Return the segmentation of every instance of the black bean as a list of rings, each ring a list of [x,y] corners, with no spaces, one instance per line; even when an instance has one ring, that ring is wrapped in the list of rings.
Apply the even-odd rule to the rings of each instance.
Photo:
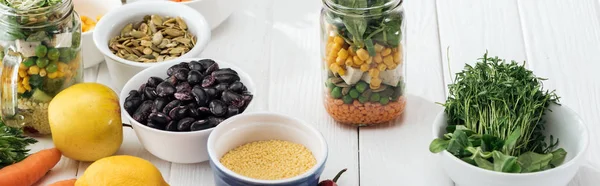
[[[145,122],[151,112],[151,110],[153,102],[152,100],[146,100],[139,106],[132,116],[133,119],[141,123]]]
[[[203,69],[207,69],[212,65],[216,63],[214,60],[210,59],[203,59],[197,62],[202,66]]]
[[[249,104],[253,99],[253,95],[247,92],[246,93],[245,92],[243,96],[244,102],[244,104],[241,108],[240,106],[240,111],[242,112],[247,108]]]
[[[132,90],[128,93],[128,97],[139,97],[140,95],[140,93],[136,90]]]
[[[142,103],[144,101],[140,98],[142,97],[135,97],[129,98],[129,97],[125,100],[124,105],[124,107],[127,112],[131,115],[135,112]]]
[[[215,88],[217,91],[217,93],[218,95],[223,93],[224,91],[228,89],[229,85],[228,83],[221,83],[217,85],[216,84]]]
[[[219,100],[213,100],[209,103],[209,107],[212,114],[216,116],[223,116],[227,114],[227,106],[223,101]]]
[[[237,81],[233,83],[228,87],[228,90],[238,93],[242,93],[247,90],[245,86],[242,82],[238,81]]]
[[[155,99],[152,108],[152,112],[161,112],[165,106],[169,103],[168,99],[159,97]]]
[[[224,119],[222,118],[214,117],[210,116],[212,117],[208,117],[208,121],[210,125],[215,126],[219,125],[220,123],[224,121]]]
[[[164,81],[157,85],[156,92],[158,96],[163,97],[169,96],[173,95],[176,91],[176,88],[168,81]]]
[[[180,119],[188,116],[188,108],[185,106],[180,106],[173,108],[169,113],[169,117],[172,119]]]
[[[212,72],[211,75],[215,76],[222,75],[226,74],[235,75],[237,76],[238,74],[237,72],[229,68],[223,68]]]
[[[190,61],[192,62],[188,63],[188,68],[193,71],[203,71],[206,69],[197,61]]]
[[[208,129],[214,127],[214,126],[209,124],[208,120],[197,120],[191,124],[190,130],[192,131],[196,131]]]
[[[187,92],[191,91],[192,88],[188,82],[180,82],[176,87],[176,91],[178,92],[182,92],[187,91]]]
[[[160,112],[153,112],[155,113],[151,113],[148,117],[148,120],[151,121],[156,124],[162,125],[163,127],[171,121],[171,118],[165,114]]]
[[[227,114],[226,117],[228,118],[236,115],[240,113],[240,109],[237,107],[233,105],[229,105],[231,106],[228,106]]]
[[[207,95],[201,87],[195,86],[192,90],[191,92],[195,100],[197,105],[203,107],[201,106],[206,106],[208,103],[209,99]]]
[[[197,110],[199,114],[204,115],[206,115],[207,116],[212,114],[209,108],[207,107],[199,107]]]
[[[179,100],[173,100],[167,104],[163,109],[162,112],[165,113],[170,113],[170,111],[177,107],[181,105],[181,101]]]
[[[171,121],[166,125],[165,130],[170,131],[179,131],[177,130],[178,122],[177,120],[173,120]]]
[[[191,124],[195,121],[195,119],[190,117],[180,119],[177,125],[177,129],[180,131],[190,131]]]
[[[213,85],[216,81],[214,77],[215,76],[208,75],[204,77],[202,81],[202,87],[209,87]]]
[[[240,80],[240,77],[238,75],[228,74],[223,74],[219,75],[215,75],[214,77],[217,82],[224,83],[232,83]]]
[[[156,99],[157,95],[156,88],[150,87],[146,87],[144,90],[145,97],[150,100],[152,100]]]
[[[160,83],[164,81],[162,78],[158,77],[150,77],[147,82],[147,85],[145,86],[154,87],[155,87]]]
[[[176,77],[174,76],[170,76],[164,80],[170,83],[170,84],[174,86],[178,84],[178,81]]]
[[[221,100],[223,101],[227,104],[229,105],[233,105],[239,108],[243,107],[245,101],[242,95],[236,93],[231,91],[225,91],[222,93]]]
[[[176,71],[174,75],[177,79],[177,80],[182,81],[187,81],[187,79],[189,71],[190,70],[186,69],[181,68]]]
[[[211,65],[207,68],[206,69],[204,73],[206,75],[210,74],[216,70],[220,69],[219,68],[218,64],[216,63],[215,63]]]
[[[189,71],[189,67],[188,62],[180,62],[178,65],[182,68],[188,69]]]
[[[194,70],[193,70],[188,73],[188,75],[187,80],[189,84],[194,85],[202,83],[203,78],[201,72]]]
[[[146,86],[146,83],[145,83],[141,85],[140,86],[137,91],[141,93],[139,94],[143,94],[144,90]]]
[[[219,93],[218,95],[216,88],[206,87],[208,88],[203,88],[203,89],[207,95],[208,97],[208,99],[219,99],[220,95]]]
[[[186,101],[195,99],[194,98],[194,96],[190,93],[192,92],[176,92],[174,95],[175,98],[179,100]]]
[[[188,102],[190,103],[186,103],[186,105],[184,105],[191,109],[193,108],[194,109],[198,108],[198,106],[196,102]]]
[[[188,107],[189,109],[189,116],[194,118],[198,118],[197,119],[202,117],[203,116],[198,110],[196,107]]]
[[[178,64],[176,65],[174,65],[167,69],[167,75],[170,76],[174,74],[178,69],[182,69],[182,67]]]
[[[164,130],[165,125],[156,123],[151,121],[147,121],[147,122],[146,126],[160,130]]]

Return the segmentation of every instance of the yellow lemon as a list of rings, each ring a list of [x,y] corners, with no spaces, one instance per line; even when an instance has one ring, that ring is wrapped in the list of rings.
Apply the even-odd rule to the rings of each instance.
[[[75,160],[84,161],[95,161],[101,158],[113,155],[121,146],[123,139],[123,132],[121,118],[121,114],[118,97],[114,91],[108,87],[104,85],[96,83],[81,83],[72,86],[62,91],[53,98],[48,107],[48,117],[53,140],[54,144],[65,156]]]
[[[91,164],[80,178],[75,182],[75,186],[170,186],[164,180],[160,172],[153,164],[146,160],[137,157],[125,155],[117,155],[119,156],[114,156],[103,158]]]

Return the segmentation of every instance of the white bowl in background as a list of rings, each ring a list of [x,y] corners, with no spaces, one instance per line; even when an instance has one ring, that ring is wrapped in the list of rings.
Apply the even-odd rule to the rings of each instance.
[[[95,20],[97,16],[101,16],[114,9],[122,5],[121,0],[73,0],[74,8],[77,13],[81,16],[85,16],[91,19]],[[102,54],[95,45],[93,39],[93,29],[82,33],[81,40],[81,44],[84,68],[88,68],[97,65],[103,61],[105,61]]]
[[[154,76],[163,78],[167,78],[167,69],[172,66],[181,62],[188,62],[202,60],[199,58],[182,58],[171,62],[161,63],[146,69],[133,76],[125,85],[123,89],[120,93],[120,105],[123,113],[131,124],[135,132],[137,137],[145,149],[155,156],[159,158],[170,162],[187,164],[188,163],[197,163],[205,161],[209,159],[206,145],[210,134],[214,128],[199,131],[185,132],[174,132],[155,129],[142,124],[133,119],[131,115],[127,113],[124,107],[125,99],[131,90],[138,90],[141,85],[147,82],[149,78]],[[213,59],[221,68],[230,68],[234,70],[238,73],[241,82],[246,86],[248,91],[256,98],[256,89],[254,83],[248,74],[238,67],[230,63],[224,62],[219,60]],[[243,113],[251,112],[255,104],[252,100]]]
[[[187,5],[195,9],[204,15],[210,26],[212,30],[217,27],[227,19],[232,13],[238,9],[240,1],[239,3],[237,0],[193,0],[185,2],[179,2],[179,3]],[[127,3],[141,2],[146,1],[170,1],[168,0],[128,0]]]
[[[94,42],[96,46],[104,56],[112,81],[113,88],[120,91],[128,80],[141,71],[149,67],[159,64],[177,61],[181,61],[181,59],[198,57],[210,40],[211,36],[211,30],[203,15],[197,11],[185,5],[179,3],[163,1],[148,1],[123,5],[103,16],[97,24],[93,34]],[[178,58],[161,62],[153,63],[143,63],[122,59],[111,52],[108,46],[110,39],[120,33],[120,30],[127,24],[141,21],[145,15],[151,15],[153,14],[174,17],[179,16],[185,21],[188,27],[188,31],[192,34],[197,37],[196,45],[188,52]]]
[[[552,135],[560,140],[557,148],[564,148],[567,153],[567,157],[562,165],[545,171],[530,173],[505,173],[492,171],[477,167],[467,163],[459,159],[444,149],[441,153],[441,166],[450,178],[455,182],[457,186],[559,186],[566,186],[574,177],[583,161],[582,157],[587,148],[589,141],[587,128],[579,116],[572,110],[564,106],[555,105],[551,105],[548,112],[544,116],[545,121],[546,135],[548,137]],[[433,124],[433,137],[438,138],[444,135],[447,124],[446,115],[443,110],[436,118]]]
[[[230,118],[224,121],[213,130],[208,139],[207,147],[210,158],[210,162],[214,177],[216,186],[225,186],[229,185],[244,186],[313,186],[318,185],[321,175],[324,169],[328,156],[328,145],[322,134],[315,128],[311,125],[299,119],[279,114],[262,112],[264,113],[245,113]],[[306,172],[300,175],[290,178],[279,180],[262,180],[250,178],[240,175],[225,167],[220,161],[221,157],[230,150],[242,145],[252,142],[265,140],[283,140],[303,145],[311,151],[316,160],[316,164]]]

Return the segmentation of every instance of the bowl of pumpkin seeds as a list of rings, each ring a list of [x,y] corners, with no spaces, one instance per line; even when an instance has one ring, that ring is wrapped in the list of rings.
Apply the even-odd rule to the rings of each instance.
[[[107,13],[96,25],[93,35],[94,44],[104,56],[112,81],[113,88],[119,91],[129,79],[142,70],[159,63],[177,63],[177,59],[198,57],[211,39],[211,28],[201,13],[183,4],[166,1],[148,1],[123,5]]]

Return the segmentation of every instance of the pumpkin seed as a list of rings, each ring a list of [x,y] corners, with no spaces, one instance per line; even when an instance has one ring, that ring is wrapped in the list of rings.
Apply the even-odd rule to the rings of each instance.
[[[158,15],[151,15],[151,19],[153,24],[156,25],[162,25],[163,23],[162,17]]]
[[[371,91],[375,93],[377,92],[381,92],[385,90],[386,90],[387,86],[380,86],[380,88],[374,89]]]
[[[343,88],[350,87],[350,86],[343,82],[335,84],[337,87],[342,87]]]
[[[334,84],[336,84],[344,81],[342,80],[344,79],[337,77],[333,77],[329,79],[330,82]]]
[[[176,20],[177,23],[182,30],[187,30],[187,24],[183,21],[181,17],[177,17]]]
[[[348,94],[351,88],[349,87],[346,87],[342,88],[342,95],[344,95],[344,96]]]

